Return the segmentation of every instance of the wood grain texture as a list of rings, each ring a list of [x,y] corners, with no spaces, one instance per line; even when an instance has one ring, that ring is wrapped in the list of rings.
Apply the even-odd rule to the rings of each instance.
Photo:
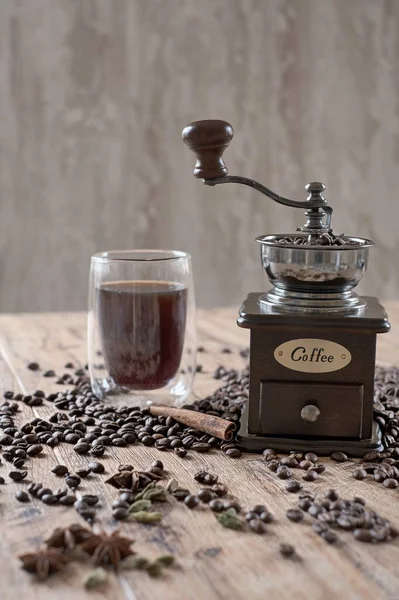
[[[399,150],[399,3],[394,0],[200,0],[1,0],[0,5],[0,91],[1,95],[0,170],[1,217],[0,222],[0,311],[68,310],[85,308],[89,256],[96,251],[118,248],[170,247],[187,250],[193,254],[198,303],[203,306],[241,302],[247,292],[265,286],[254,238],[259,234],[288,231],[303,223],[301,211],[288,210],[239,185],[209,189],[193,178],[194,157],[181,141],[181,129],[193,119],[224,118],[232,123],[237,133],[225,156],[230,172],[258,179],[284,195],[305,199],[304,185],[311,180],[322,180],[327,186],[326,196],[335,208],[334,225],[337,230],[372,238],[376,244],[362,291],[393,298],[399,291],[396,179]]]
[[[276,521],[265,536],[225,530],[216,523],[214,515],[202,506],[192,512],[177,502],[161,508],[165,515],[161,526],[153,527],[129,523],[121,526],[123,531],[136,539],[136,550],[152,558],[168,551],[176,554],[181,568],[169,572],[165,577],[150,581],[144,572],[124,571],[118,578],[112,577],[105,592],[83,592],[82,579],[88,568],[81,564],[72,564],[65,573],[42,584],[34,584],[28,575],[20,571],[15,555],[40,544],[56,525],[67,525],[79,520],[73,508],[45,506],[37,499],[26,505],[18,505],[13,497],[17,489],[25,488],[26,484],[9,483],[1,488],[0,521],[1,600],[18,600],[22,597],[31,600],[110,598],[122,600],[230,600],[276,598],[283,600],[335,600],[340,597],[346,600],[397,600],[399,548],[398,542],[375,546],[356,543],[350,533],[339,532],[340,544],[330,547],[314,533],[307,522],[295,526],[285,518],[285,510],[296,502],[294,497],[283,490],[283,483],[270,473],[259,456],[250,454],[234,461],[218,451],[181,460],[176,455],[141,446],[127,448],[111,448],[103,460],[108,474],[115,471],[120,462],[146,467],[155,459],[162,458],[169,474],[195,492],[193,474],[202,467],[217,473],[245,508],[250,508],[256,503],[265,503],[275,515]],[[40,388],[49,391],[60,387],[25,367],[34,358],[45,368],[53,367],[60,372],[67,360],[83,366],[86,361],[85,338],[85,315],[81,313],[43,314],[0,315],[0,395],[7,389],[30,391]],[[217,364],[240,368],[244,365],[237,351],[248,344],[247,332],[235,326],[236,310],[223,309],[210,312],[200,311],[198,316],[199,342],[207,351],[198,355],[204,371],[196,377],[195,396],[202,397],[217,386],[211,375]],[[352,479],[353,463],[335,464],[325,458],[327,471],[318,481],[308,485],[317,492],[335,486],[345,498],[360,494],[369,504],[399,527],[398,490],[388,490],[373,482],[362,482]],[[87,464],[88,459],[73,452],[70,446],[63,444],[53,450],[46,447],[44,456],[28,461],[29,479],[56,489],[59,482],[48,470],[59,462],[74,470]],[[394,331],[381,337],[377,360],[381,364],[399,364],[399,303],[387,303]],[[109,506],[116,495],[110,487],[103,484],[106,475],[93,475],[82,483],[80,490],[94,492],[100,496],[104,509],[99,512],[101,525],[112,530]],[[279,556],[278,547],[281,541],[293,542],[302,558],[300,562],[287,561]],[[19,424],[36,415],[47,419],[54,410],[47,406],[32,409],[24,406],[18,417]],[[220,353],[227,344],[232,348],[232,354]],[[10,468],[7,463],[0,467],[1,476]]]

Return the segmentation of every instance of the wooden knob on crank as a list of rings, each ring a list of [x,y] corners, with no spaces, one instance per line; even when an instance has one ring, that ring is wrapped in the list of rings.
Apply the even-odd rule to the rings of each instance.
[[[227,122],[220,120],[203,120],[194,122],[188,125],[183,129],[182,136],[183,140],[191,150],[195,153],[197,160],[194,171],[194,177],[201,178],[207,180],[226,176],[228,171],[222,156],[225,150],[233,137],[234,133],[232,126]]]

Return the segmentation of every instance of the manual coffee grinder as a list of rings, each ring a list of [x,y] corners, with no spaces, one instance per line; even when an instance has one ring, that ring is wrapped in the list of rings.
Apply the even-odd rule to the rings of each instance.
[[[294,233],[262,235],[255,240],[260,244],[262,266],[272,287],[269,291],[250,293],[239,310],[238,326],[250,329],[250,377],[249,400],[241,420],[241,427],[237,435],[237,443],[245,450],[260,451],[268,447],[283,451],[310,449],[323,455],[339,449],[353,456],[361,456],[373,449],[381,449],[381,435],[377,424],[373,419],[374,376],[377,334],[388,332],[390,328],[386,312],[375,297],[358,297],[353,290],[362,278],[367,267],[368,255],[373,242],[367,239],[334,234],[331,228],[332,209],[322,195],[325,185],[314,181],[305,187],[309,194],[306,200],[296,201],[282,197],[255,181],[239,176],[229,176],[222,156],[233,136],[233,127],[220,119],[193,122],[183,130],[183,140],[196,155],[195,176],[211,186],[224,183],[238,183],[250,186],[275,201],[286,206],[305,209],[306,223]]]

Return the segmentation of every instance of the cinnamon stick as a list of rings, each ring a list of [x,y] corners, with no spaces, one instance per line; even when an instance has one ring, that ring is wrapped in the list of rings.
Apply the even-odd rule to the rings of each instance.
[[[155,416],[170,416],[177,421],[185,425],[196,429],[211,436],[227,441],[232,440],[235,428],[235,424],[225,419],[219,417],[185,409],[180,409],[162,405],[151,405],[149,409],[150,413]]]

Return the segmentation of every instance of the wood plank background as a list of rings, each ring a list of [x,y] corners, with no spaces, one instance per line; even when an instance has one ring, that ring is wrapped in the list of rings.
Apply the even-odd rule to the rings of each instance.
[[[304,199],[304,185],[311,180],[323,180],[335,212],[333,222],[337,230],[372,238],[376,243],[363,291],[391,298],[399,294],[397,171],[399,152],[399,1],[393,0],[101,0],[0,0],[0,84],[1,106],[0,133],[0,311],[68,310],[85,308],[89,256],[96,251],[118,248],[172,247],[189,251],[193,255],[199,305],[238,304],[246,293],[265,286],[254,238],[263,233],[290,231],[302,222],[302,213],[277,206],[249,189],[231,185],[208,190],[192,177],[193,157],[181,142],[181,127],[198,118],[225,118],[233,123],[237,134],[226,156],[231,172],[259,179],[282,194]]]
[[[123,532],[136,539],[135,550],[151,558],[168,551],[177,555],[180,568],[171,570],[158,580],[150,580],[145,572],[125,571],[117,578],[112,576],[108,585],[103,591],[84,592],[81,582],[88,566],[75,563],[64,573],[43,584],[33,584],[30,576],[20,571],[16,555],[39,545],[55,526],[65,526],[79,520],[73,508],[43,505],[38,499],[26,505],[15,503],[14,494],[27,484],[8,483],[0,489],[0,600],[71,600],[99,599],[130,600],[277,600],[337,600],[399,600],[399,542],[376,545],[356,543],[350,533],[339,531],[339,544],[330,547],[313,532],[308,521],[295,525],[285,518],[286,509],[295,505],[295,495],[283,491],[284,483],[269,472],[260,456],[249,454],[238,460],[233,460],[218,452],[181,459],[172,453],[161,453],[153,448],[133,446],[126,449],[110,447],[106,457],[100,459],[110,475],[121,462],[146,467],[155,459],[163,460],[169,475],[194,492],[197,488],[192,475],[201,468],[207,468],[227,483],[230,491],[247,509],[258,503],[265,503],[275,515],[276,521],[264,536],[225,530],[215,522],[215,516],[203,506],[192,512],[177,502],[160,508],[165,514],[161,527],[152,527],[130,523],[121,524]],[[47,392],[60,387],[25,367],[29,361],[37,360],[44,369],[53,368],[61,372],[67,360],[83,366],[86,361],[85,336],[86,315],[79,313],[0,316],[0,397],[7,388],[25,392],[41,388]],[[196,376],[196,396],[202,397],[219,385],[210,376],[219,363],[240,369],[244,363],[238,351],[248,344],[247,333],[235,326],[236,310],[225,309],[211,312],[200,311],[198,320],[199,341],[208,351],[198,355],[204,371]],[[399,526],[398,507],[398,490],[389,490],[373,481],[353,480],[354,461],[341,464],[322,458],[328,469],[317,481],[306,486],[317,493],[334,486],[346,499],[358,495],[364,497],[368,505]],[[75,470],[85,466],[90,460],[73,452],[70,446],[63,444],[53,450],[46,447],[42,457],[27,461],[30,479],[55,489],[59,482],[48,470],[59,462]],[[379,337],[378,360],[380,364],[399,364],[399,303],[386,303],[394,331]],[[98,493],[104,508],[99,514],[100,524],[110,531],[115,525],[110,518],[109,505],[118,494],[103,483],[104,475],[91,475],[90,480],[82,480],[81,491]],[[48,417],[55,411],[47,405],[33,409],[23,406],[18,418],[19,425],[34,416]],[[277,550],[282,541],[294,543],[301,561],[284,560]],[[0,474],[4,476],[10,465],[6,463],[0,467]],[[232,354],[220,353],[227,344],[232,348]]]

